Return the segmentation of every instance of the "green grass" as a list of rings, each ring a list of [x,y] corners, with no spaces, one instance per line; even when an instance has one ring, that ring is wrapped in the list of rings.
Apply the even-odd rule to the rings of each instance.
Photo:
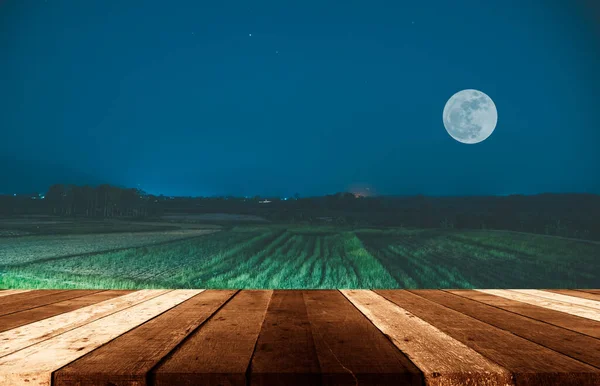
[[[148,232],[172,230],[176,230],[180,228],[179,226],[165,222],[160,224],[154,223],[134,222],[114,220],[94,220],[78,219],[74,220],[54,219],[31,220],[15,219],[13,220],[7,219],[0,220],[0,237],[7,233],[13,233],[17,235],[70,235],[81,234],[104,233],[139,232]]]
[[[64,245],[63,255],[53,255],[52,260],[44,259],[44,253],[34,248],[25,258],[20,257],[18,249],[11,249],[11,240],[26,240],[22,238],[0,240],[0,288],[308,288],[591,288],[600,286],[600,245],[537,235],[487,231],[432,230],[395,228],[377,229],[268,225],[247,225],[189,239],[169,242],[165,244],[138,246],[114,251],[80,255],[69,250],[69,244]],[[40,240],[35,236],[29,238],[34,245],[39,246]]]

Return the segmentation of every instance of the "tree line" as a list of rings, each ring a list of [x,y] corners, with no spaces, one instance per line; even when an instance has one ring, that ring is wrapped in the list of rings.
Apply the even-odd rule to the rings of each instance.
[[[274,222],[313,224],[329,224],[355,226],[400,226],[426,228],[486,229],[501,229],[578,238],[600,239],[600,196],[592,194],[555,194],[463,197],[393,196],[362,197],[346,192],[323,196],[301,198],[297,195],[288,199],[263,197],[170,197],[150,195],[139,189],[117,187],[105,184],[94,187],[56,184],[50,187],[44,195],[8,195],[0,196],[0,215],[41,214],[69,217],[107,218],[116,217],[141,218],[155,218],[165,214],[224,213],[257,215]]]
[[[104,184],[96,187],[56,184],[51,186],[45,194],[18,195],[0,196],[0,213],[7,214],[47,214],[56,216],[101,218],[116,217],[146,217],[152,215],[159,215],[157,203],[158,197],[150,195],[139,189],[131,188],[123,188]]]

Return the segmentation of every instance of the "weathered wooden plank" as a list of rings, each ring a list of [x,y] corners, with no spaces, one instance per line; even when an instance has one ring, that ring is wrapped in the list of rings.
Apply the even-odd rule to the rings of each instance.
[[[243,290],[237,294],[195,332],[190,336],[149,375],[153,384],[157,386],[215,385],[246,385],[246,374],[273,290],[260,291]]]
[[[59,370],[53,374],[53,386],[80,385],[100,385],[139,386],[147,384],[147,374],[155,366],[170,352],[235,294],[236,290],[224,290],[220,291],[211,290],[203,292],[173,308],[159,316],[125,334]]]
[[[494,295],[538,306],[543,307],[597,321],[600,321],[600,310],[565,302],[532,295],[510,290],[495,290],[493,289],[489,290],[477,289],[477,291]]]
[[[29,292],[32,290],[1,290],[0,293],[0,297],[4,297],[21,293]]]
[[[446,290],[446,291],[462,297],[470,299],[534,319],[557,326],[584,334],[600,339],[600,322],[553,310],[542,307],[505,298],[473,290]]]
[[[380,295],[368,290],[342,290],[341,292],[377,327],[392,340],[395,345],[423,372],[426,384],[430,386],[445,385],[509,385],[513,384],[511,375],[508,371],[467,346],[443,332],[429,323],[417,317],[410,312],[387,300]]]
[[[115,338],[198,294],[200,290],[178,290],[168,292],[142,303],[90,323],[4,357],[0,359],[0,383],[15,386],[51,386],[51,373]]]
[[[472,300],[461,297],[448,292],[423,290],[419,291],[411,291],[420,296],[488,324],[510,332],[516,335],[596,367],[600,368],[600,340],[569,330],[536,320]],[[529,357],[522,357],[518,349],[510,352],[529,364]],[[545,361],[545,357],[536,356]]]
[[[517,385],[597,385],[600,380],[600,369],[585,364],[501,329],[489,325],[478,320],[426,299],[416,294],[434,293],[440,290],[421,290],[419,291],[377,291],[383,296],[429,323],[450,336],[480,353],[490,360],[498,364],[512,373]]]
[[[554,293],[566,295],[587,299],[598,301],[600,301],[600,294],[594,294],[582,291],[577,290],[565,289],[545,289],[544,291],[554,292]]]
[[[32,291],[27,291],[0,298],[0,311],[6,306],[13,306],[20,303],[29,301],[33,299],[63,292],[67,290],[30,290]]]
[[[514,289],[513,291],[552,300],[573,304],[580,306],[592,308],[600,310],[600,302],[598,301],[571,296],[562,294],[539,290],[531,289]]]
[[[118,298],[109,300],[66,313],[62,314],[0,333],[0,358],[29,346],[33,345],[56,336],[65,332],[85,325],[96,320],[123,310],[135,305],[169,292],[169,290],[142,290]]]
[[[321,381],[320,367],[312,335],[302,291],[286,290],[280,290],[274,292],[261,329],[251,363],[250,384],[255,385],[320,385]]]
[[[325,290],[303,291],[305,302],[313,338],[322,374],[322,383],[326,385],[384,385],[389,384],[422,385],[423,380],[422,374],[414,364],[403,354],[367,319],[338,291]]]
[[[589,293],[596,294],[600,294],[600,289],[578,289],[578,291],[588,292]]]
[[[62,301],[88,295],[102,291],[100,290],[69,290],[55,293],[50,293],[30,299],[11,303],[0,306],[0,316],[8,315],[9,314],[35,308]]]
[[[67,300],[52,304],[14,313],[0,317],[0,333],[8,330],[39,321],[54,316],[81,308],[133,292],[124,290],[106,290],[73,299]]]

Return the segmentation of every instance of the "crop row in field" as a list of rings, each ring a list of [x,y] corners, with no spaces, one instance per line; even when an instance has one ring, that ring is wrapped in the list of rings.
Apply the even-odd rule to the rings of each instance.
[[[39,236],[29,236],[10,238],[0,238],[0,267],[8,267],[26,264],[36,261],[56,258],[66,256],[75,256],[83,254],[149,245],[198,236],[215,231],[213,230],[204,230],[187,229],[181,230],[154,232],[115,233],[103,234],[68,235],[53,236],[49,235]]]
[[[159,245],[146,246],[93,255],[32,262],[24,266],[6,268],[0,275],[0,288],[30,287],[45,288],[472,288],[531,288],[598,287],[600,274],[599,245],[528,235],[515,235],[482,231],[472,232],[445,230],[374,229],[344,230],[328,227],[309,229],[305,227],[286,228],[279,226],[243,226],[195,238]]]
[[[159,287],[178,288],[332,288],[393,287],[397,285],[385,268],[365,250],[355,235],[349,232],[305,234],[278,228],[247,228],[242,227],[193,239],[157,246],[149,246],[102,254],[29,263],[26,267],[12,268],[0,275],[0,287],[79,288],[155,288]]]
[[[418,232],[409,232],[404,235],[372,232],[359,232],[358,235],[368,251],[380,260],[403,288],[537,288],[594,287],[599,285],[600,271],[600,264],[598,260],[600,246],[593,244],[534,235],[481,231],[464,231],[426,230]]]

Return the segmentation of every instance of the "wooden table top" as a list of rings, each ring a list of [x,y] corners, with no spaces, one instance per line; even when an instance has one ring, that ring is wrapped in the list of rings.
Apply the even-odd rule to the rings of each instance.
[[[600,385],[600,289],[567,290],[148,290],[130,291],[108,290],[0,290],[0,385],[292,385]]]

